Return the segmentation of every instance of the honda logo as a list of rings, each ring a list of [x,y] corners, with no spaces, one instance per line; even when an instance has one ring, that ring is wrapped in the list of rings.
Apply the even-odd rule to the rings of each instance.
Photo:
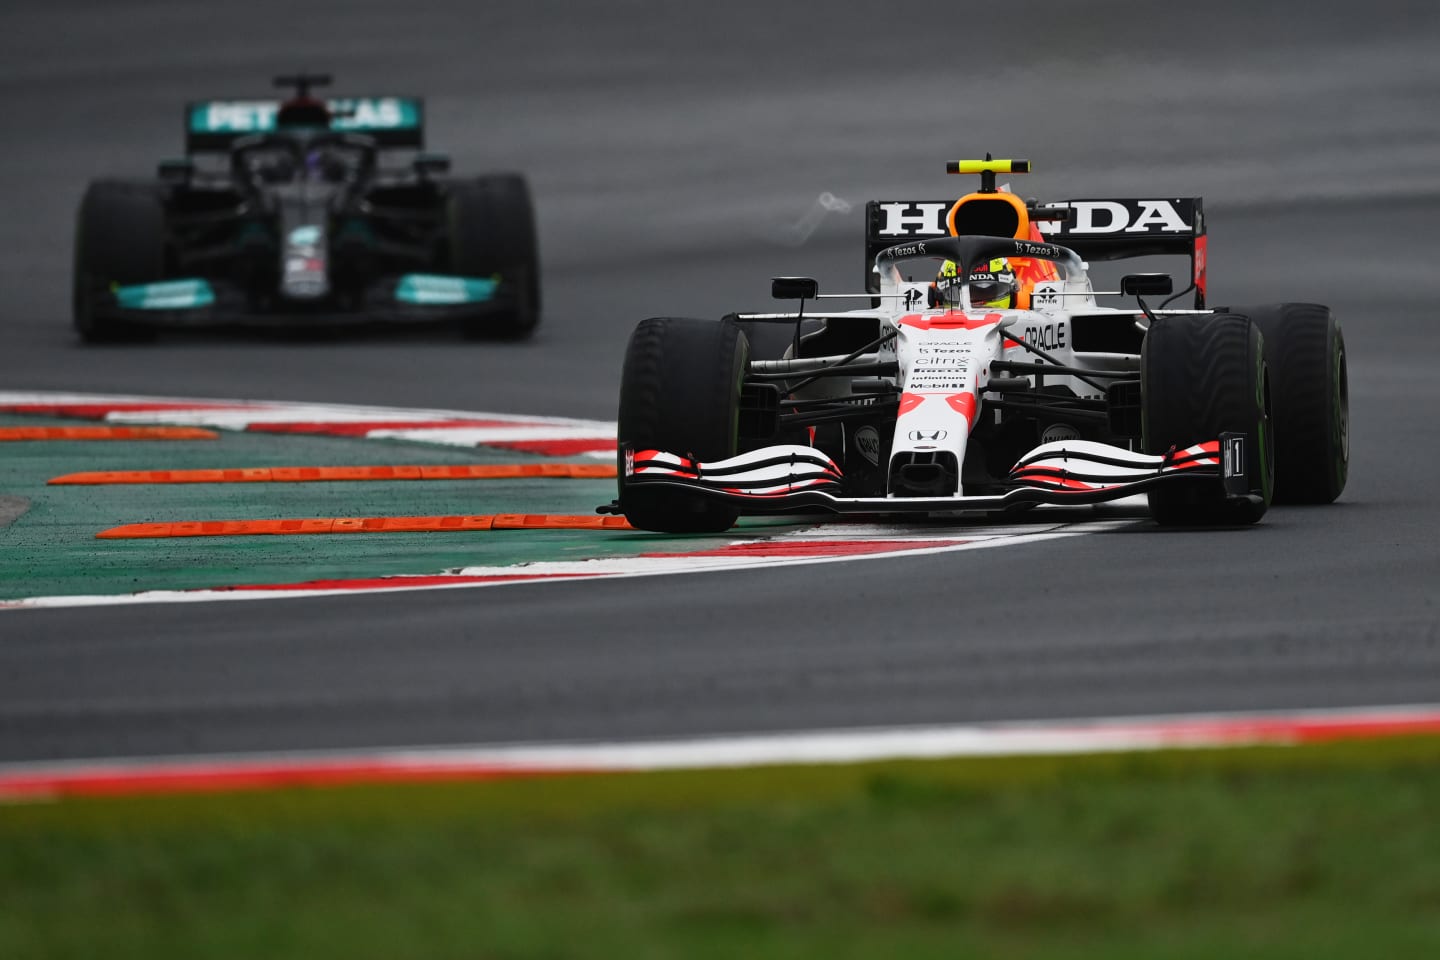
[[[946,233],[944,213],[950,204],[942,202],[921,202],[917,203],[890,202],[879,205],[884,217],[884,224],[878,232],[878,236],[942,235]]]
[[[913,441],[930,441],[932,442],[944,440],[947,436],[947,431],[943,430],[913,430],[908,433],[908,438]]]
[[[1090,234],[1187,234],[1193,232],[1193,226],[1187,223],[1173,201],[1162,199],[1142,200],[1095,200],[1073,201],[1057,205],[1071,208],[1074,212],[1074,221],[1069,226],[1060,221],[1040,221],[1036,224],[1042,233],[1063,236],[1072,236]]]

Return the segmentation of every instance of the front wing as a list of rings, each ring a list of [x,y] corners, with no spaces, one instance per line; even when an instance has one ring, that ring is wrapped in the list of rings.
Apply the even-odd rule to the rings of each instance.
[[[1244,434],[1224,433],[1217,439],[1160,455],[1147,455],[1092,441],[1059,441],[1041,445],[1022,458],[1009,472],[1011,488],[1000,494],[941,497],[848,497],[840,495],[843,480],[840,468],[819,449],[801,445],[773,445],[724,460],[704,463],[665,451],[624,449],[624,483],[628,486],[655,485],[697,493],[735,506],[744,514],[768,514],[815,510],[848,513],[981,513],[1039,504],[1080,505],[1118,500],[1144,492],[1160,484],[1202,482],[1221,485],[1227,497],[1244,498],[1251,493],[1241,457]]]
[[[196,277],[125,286],[114,284],[89,291],[92,314],[100,319],[153,327],[188,328],[230,325],[282,325],[443,322],[514,312],[521,299],[515,285],[497,278],[473,278],[427,274],[409,274],[372,281],[359,303],[345,307],[328,298],[314,301],[287,299],[270,290],[261,299],[238,285]],[[268,304],[259,310],[257,302]]]

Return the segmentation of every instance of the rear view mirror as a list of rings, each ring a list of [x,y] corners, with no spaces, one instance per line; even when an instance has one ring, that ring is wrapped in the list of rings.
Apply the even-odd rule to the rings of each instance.
[[[800,277],[777,277],[772,279],[772,298],[779,300],[797,300],[814,299],[818,294],[818,283],[814,278]]]
[[[1127,296],[1144,296],[1167,295],[1171,293],[1173,289],[1172,279],[1168,274],[1158,273],[1143,273],[1139,274],[1126,275],[1122,278],[1121,285],[1122,293]]]

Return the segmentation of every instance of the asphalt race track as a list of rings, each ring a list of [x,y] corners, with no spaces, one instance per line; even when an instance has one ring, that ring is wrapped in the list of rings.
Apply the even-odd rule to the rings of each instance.
[[[640,737],[936,722],[1440,702],[1440,317],[1440,57],[1440,6],[1382,0],[1364,5],[1110,2],[713,4],[617,3],[210,3],[15,0],[0,10],[0,383],[6,388],[364,403],[613,419],[624,340],[637,319],[654,314],[710,315],[763,306],[770,275],[812,273],[830,290],[859,288],[863,200],[945,197],[961,183],[942,175],[944,160],[984,154],[1031,157],[1038,172],[1013,187],[1039,197],[1204,195],[1210,219],[1212,303],[1308,299],[1332,304],[1344,321],[1350,356],[1352,463],[1349,487],[1336,507],[1275,509],[1257,529],[1177,533],[1140,523],[1115,533],[946,556],[659,578],[265,602],[24,611],[0,617],[0,760],[387,745]],[[516,168],[530,176],[541,220],[547,314],[533,343],[469,344],[436,332],[178,336],[140,347],[81,348],[68,327],[69,256],[75,206],[88,177],[143,173],[180,149],[180,103],[191,96],[262,94],[273,72],[332,69],[345,91],[427,94],[431,147],[452,153],[457,171]],[[803,236],[823,192],[855,204],[850,214],[828,212]]]

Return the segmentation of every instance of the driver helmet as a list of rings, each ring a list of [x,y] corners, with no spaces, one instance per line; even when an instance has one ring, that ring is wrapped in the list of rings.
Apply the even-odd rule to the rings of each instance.
[[[995,258],[987,262],[975,265],[971,270],[969,279],[970,301],[973,308],[1009,309],[1013,306],[1018,286],[1014,273],[1007,259]],[[962,305],[962,285],[958,276],[958,267],[954,260],[946,260],[939,271],[932,289],[933,306],[958,307]]]
[[[274,126],[278,130],[294,130],[329,129],[333,116],[325,101],[309,96],[295,96],[283,102],[277,112]]]

